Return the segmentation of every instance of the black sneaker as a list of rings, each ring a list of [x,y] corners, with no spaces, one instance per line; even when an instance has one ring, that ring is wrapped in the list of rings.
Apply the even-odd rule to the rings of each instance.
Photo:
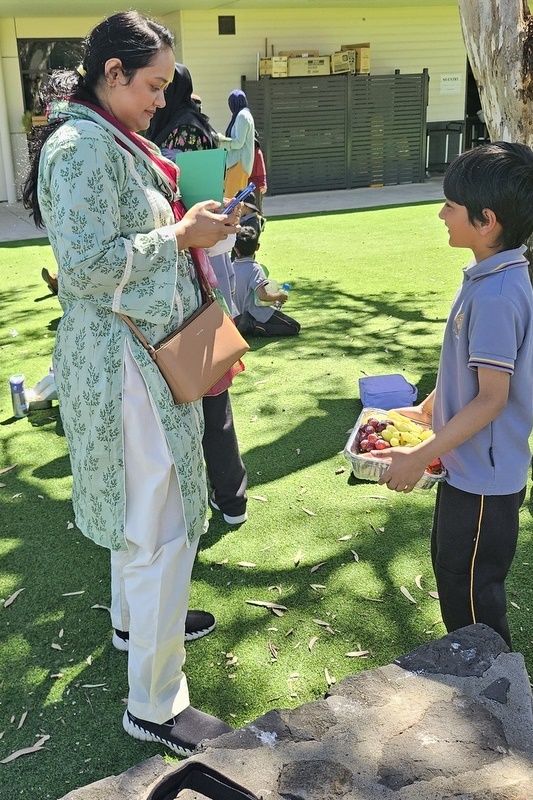
[[[184,641],[192,641],[203,637],[213,631],[216,625],[215,617],[211,613],[199,610],[189,610],[186,616]],[[128,651],[129,647],[129,632],[114,629],[112,643],[115,648],[121,651]]]
[[[155,723],[137,718],[126,709],[123,719],[123,726],[125,731],[134,738],[141,741],[160,742],[182,757],[191,755],[202,741],[216,738],[233,730],[228,724],[213,716],[200,711],[189,705],[184,711],[162,724]]]

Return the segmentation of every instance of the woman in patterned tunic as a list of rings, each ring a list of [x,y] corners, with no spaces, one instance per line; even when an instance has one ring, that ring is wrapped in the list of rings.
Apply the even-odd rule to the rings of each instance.
[[[185,624],[192,567],[200,534],[205,531],[207,495],[201,446],[202,428],[201,402],[176,406],[157,366],[117,313],[130,315],[149,342],[158,342],[190,316],[201,303],[193,261],[202,268],[202,251],[236,230],[237,214],[228,218],[214,212],[216,202],[199,203],[185,213],[179,202],[175,169],[137,131],[146,129],[156,109],[165,104],[164,91],[174,74],[173,36],[165,27],[134,12],[120,12],[103,21],[87,37],[79,73],[54,88],[55,97],[69,97],[51,104],[48,123],[32,151],[32,167],[23,196],[38,225],[45,224],[58,265],[60,301],[64,312],[58,328],[53,359],[60,408],[72,464],[74,508],[78,527],[85,535],[111,550],[112,578],[119,581],[122,619],[113,619],[114,627],[129,632],[128,674],[129,694],[122,725],[136,739],[162,742],[178,754],[188,755],[202,739],[211,738],[232,729],[225,723],[190,706],[183,668]]]

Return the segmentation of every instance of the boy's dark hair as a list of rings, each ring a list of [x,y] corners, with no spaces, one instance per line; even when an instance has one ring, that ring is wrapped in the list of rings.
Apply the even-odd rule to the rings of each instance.
[[[243,226],[240,231],[236,235],[235,248],[238,252],[240,256],[244,256],[246,257],[254,255],[258,247],[258,242],[259,236],[257,231],[251,226]]]
[[[501,234],[496,244],[502,250],[513,249],[526,243],[533,232],[533,152],[527,145],[505,142],[497,142],[472,149],[458,156],[448,168],[444,176],[443,189],[446,199],[466,207],[471,224],[487,222],[482,211],[488,209],[492,210],[502,228]]]

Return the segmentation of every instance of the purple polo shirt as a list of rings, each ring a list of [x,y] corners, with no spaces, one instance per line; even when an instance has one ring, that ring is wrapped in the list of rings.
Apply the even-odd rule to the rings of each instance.
[[[525,486],[531,457],[528,440],[533,424],[533,293],[524,256],[525,246],[496,254],[479,263],[473,263],[464,269],[463,283],[453,303],[444,334],[433,411],[433,429],[437,431],[478,394],[477,367],[483,367],[506,371],[511,375],[509,395],[505,409],[497,418],[471,438],[442,457],[442,461],[448,472],[447,481],[454,487],[473,494],[504,495],[518,492]]]

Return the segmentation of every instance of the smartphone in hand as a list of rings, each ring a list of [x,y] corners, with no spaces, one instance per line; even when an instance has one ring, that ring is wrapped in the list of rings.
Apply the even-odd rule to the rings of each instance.
[[[255,184],[252,181],[247,187],[239,192],[222,211],[221,214],[227,215],[231,213],[237,205],[252,193],[254,192],[256,188]]]

